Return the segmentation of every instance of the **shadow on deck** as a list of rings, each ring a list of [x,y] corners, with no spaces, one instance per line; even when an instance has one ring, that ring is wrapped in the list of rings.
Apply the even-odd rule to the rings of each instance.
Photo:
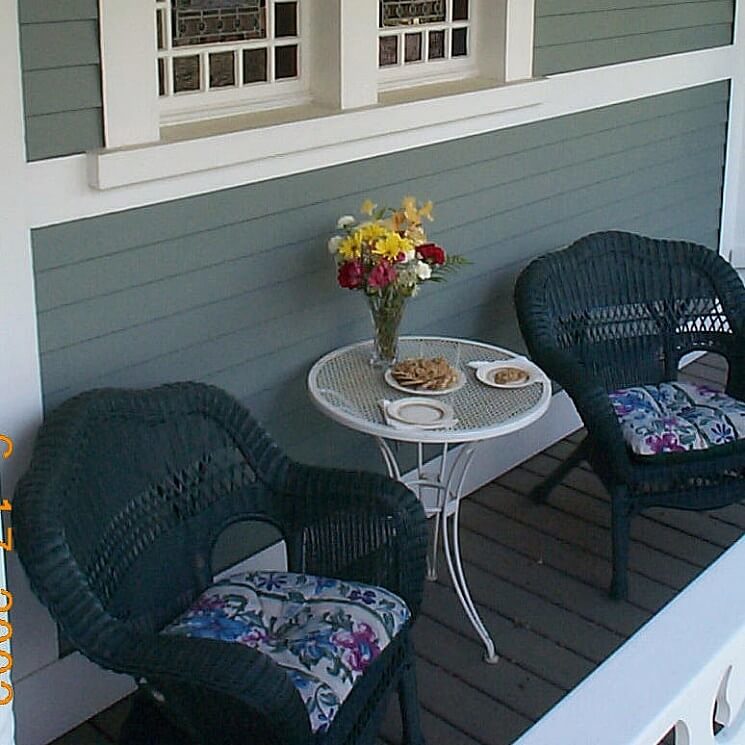
[[[556,488],[547,504],[535,505],[526,495],[570,450],[582,434],[577,432],[476,492],[462,504],[461,517],[461,544],[470,590],[502,658],[494,666],[482,662],[483,648],[450,587],[444,562],[437,581],[427,583],[422,614],[414,629],[423,725],[428,745],[508,745],[534,723],[742,535],[745,524],[745,505],[736,505],[705,513],[653,508],[633,520],[628,601],[612,601],[605,592],[611,578],[608,495],[588,467],[577,468]],[[114,742],[128,705],[126,699],[63,737],[54,745],[102,745]],[[687,367],[685,378],[721,387],[724,372],[717,360],[705,358]],[[400,743],[397,706],[391,706],[380,741],[390,745]]]

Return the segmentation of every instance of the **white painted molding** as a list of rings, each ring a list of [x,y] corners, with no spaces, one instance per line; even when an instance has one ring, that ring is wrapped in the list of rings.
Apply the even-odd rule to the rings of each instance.
[[[336,113],[317,119],[304,120],[208,137],[119,150],[101,150],[90,154],[92,186],[98,189],[108,189],[231,167],[251,164],[254,174],[269,166],[268,173],[275,175],[278,163],[285,162],[289,173],[318,168],[320,163],[358,161],[361,152],[366,157],[420,146],[431,141],[445,140],[498,127],[505,120],[509,122],[515,109],[537,103],[528,92],[497,88],[435,99]]]
[[[720,253],[736,267],[740,268],[745,267],[745,74],[745,8],[743,2],[738,2],[736,6],[734,33],[734,66],[741,73],[732,77],[730,93],[730,112],[728,130],[721,226]]]
[[[0,123],[0,135],[3,145],[0,150],[0,202],[3,206],[3,218],[0,223],[0,346],[3,350],[3,384],[0,388],[0,433],[11,438],[17,446],[11,458],[0,460],[0,476],[2,480],[2,498],[9,497],[30,449],[29,431],[37,424],[40,411],[40,396],[36,345],[27,343],[36,338],[35,307],[29,236],[21,185],[25,176],[25,153],[18,26],[18,3],[14,0],[0,0],[0,80],[0,97],[4,108]],[[2,681],[14,686],[14,702],[0,706],[0,743],[11,745],[14,741],[14,711],[17,707],[17,660],[13,659],[14,669],[1,675]],[[3,551],[0,557],[0,587],[12,593],[15,608],[23,608],[26,600],[22,589],[7,580],[5,557],[13,555]],[[2,644],[3,650],[18,656],[18,614],[14,613],[9,620],[16,625],[12,648],[8,641]],[[43,639],[39,645],[32,644],[45,662],[49,661],[49,643]],[[41,632],[49,632],[48,627],[42,625]]]
[[[11,458],[0,461],[3,495],[10,496],[30,457],[34,434],[42,416],[42,403],[38,352],[34,282],[25,186],[28,173],[25,161],[24,125],[17,9],[17,0],[0,0],[0,89],[3,111],[0,121],[0,200],[3,215],[0,224],[0,348],[3,352],[3,383],[0,387],[0,432],[13,440],[15,447]],[[29,670],[53,662],[57,656],[56,627],[30,591],[26,582],[19,574],[16,553],[6,555],[7,587],[15,601],[10,617],[13,625],[14,685]],[[8,716],[0,707],[0,717]]]
[[[535,0],[506,0],[506,28],[510,30],[505,36],[506,41],[504,82],[510,82],[532,78],[533,72],[535,11]]]
[[[324,23],[313,26],[313,42],[310,46],[309,61],[310,92],[313,100],[319,105],[335,109],[341,107],[341,70],[340,66],[341,52],[341,0],[317,0],[319,11],[324,19]]]
[[[544,79],[430,99],[333,114],[319,119],[305,120],[198,139],[117,150],[105,150],[89,153],[92,185],[103,190],[244,165],[242,182],[254,181],[449,140],[581,110],[602,106],[730,77],[733,49],[725,47],[572,73]],[[252,176],[245,174],[249,165]]]
[[[190,196],[353,161],[583,111],[730,78],[735,74],[733,47],[722,47],[689,53],[564,74],[549,78],[443,98],[363,111],[349,112],[307,122],[181,143],[90,155],[95,179],[110,186],[128,179],[141,182],[102,191],[89,186],[86,155],[28,163],[26,178],[20,181],[28,207],[28,223],[32,228]],[[178,173],[193,168],[193,173]]]
[[[115,148],[136,144],[156,142],[160,137],[159,129],[155,11],[152,0],[99,0],[102,81],[105,141],[107,147]]]
[[[339,61],[340,91],[338,106],[342,109],[350,109],[377,104],[378,95],[377,84],[377,50],[378,0],[340,0],[340,36],[338,44],[340,50]]]

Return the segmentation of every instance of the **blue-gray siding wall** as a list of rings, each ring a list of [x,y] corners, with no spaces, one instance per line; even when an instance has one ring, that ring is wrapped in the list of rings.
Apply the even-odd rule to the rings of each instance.
[[[24,91],[26,106],[27,150],[29,159],[34,160],[76,153],[100,147],[103,142],[98,25],[98,8],[96,0],[19,0]],[[643,0],[536,0],[536,74],[542,75],[730,43],[735,0]]]
[[[25,113],[27,156],[29,161],[77,153],[103,146],[103,129],[98,26],[98,5],[96,0],[19,0],[20,36]]]
[[[735,0],[592,0],[536,0],[535,57],[535,75],[544,75],[729,44],[732,39]]]
[[[443,285],[429,285],[408,305],[403,331],[461,335],[521,348],[511,300],[514,277],[528,259],[594,230],[617,228],[717,245],[729,87],[724,82],[405,152],[177,201],[35,230],[33,241],[44,401],[48,409],[82,389],[105,385],[147,386],[170,380],[197,379],[223,386],[248,405],[289,453],[308,461],[370,466],[378,461],[369,442],[325,421],[308,403],[304,379],[313,360],[336,346],[369,337],[370,327],[363,296],[338,287],[325,243],[339,215],[355,211],[366,196],[380,203],[396,203],[406,193],[435,200],[435,219],[429,235],[451,251],[465,254],[474,262]]]

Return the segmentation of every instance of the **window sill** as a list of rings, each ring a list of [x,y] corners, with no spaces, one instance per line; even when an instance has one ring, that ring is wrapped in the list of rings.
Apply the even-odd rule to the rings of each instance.
[[[363,109],[341,112],[310,105],[290,109],[173,126],[162,129],[160,141],[121,149],[105,149],[88,153],[90,186],[103,190],[231,167],[248,166],[247,182],[258,181],[476,134],[509,124],[512,112],[540,105],[540,80],[531,80],[496,87],[492,81],[477,80],[454,84],[440,84],[381,95],[381,104]]]

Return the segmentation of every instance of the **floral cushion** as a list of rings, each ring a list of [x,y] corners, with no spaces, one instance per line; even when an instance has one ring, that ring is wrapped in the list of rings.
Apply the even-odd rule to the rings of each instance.
[[[619,420],[625,440],[633,452],[640,455],[651,455],[699,450],[745,438],[745,402],[734,399],[719,391],[703,386],[680,382],[670,382],[654,386],[650,385],[621,389],[609,394],[615,413]]]
[[[188,610],[166,628],[164,633],[223,640],[248,645],[269,656],[286,671],[297,688],[308,711],[313,732],[326,730],[356,681],[409,619],[409,609],[398,596],[380,587],[307,575],[282,572],[260,571],[233,575],[209,587]]]

